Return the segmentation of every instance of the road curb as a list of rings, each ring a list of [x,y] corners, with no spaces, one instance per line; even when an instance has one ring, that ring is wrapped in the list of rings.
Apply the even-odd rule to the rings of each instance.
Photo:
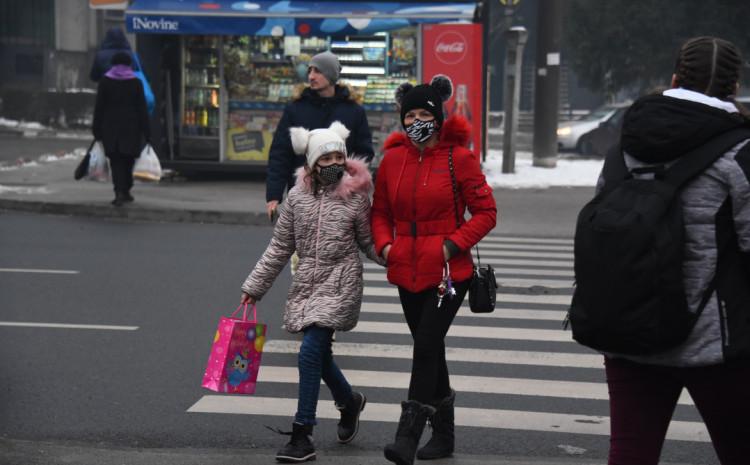
[[[0,199],[0,210],[47,214],[120,219],[159,222],[192,223],[204,223],[238,225],[269,226],[269,221],[266,213],[257,213],[227,212],[203,210],[184,210],[161,208],[145,207],[137,205],[127,205],[119,208],[109,205],[87,204],[74,204],[59,202],[36,201],[7,199]]]

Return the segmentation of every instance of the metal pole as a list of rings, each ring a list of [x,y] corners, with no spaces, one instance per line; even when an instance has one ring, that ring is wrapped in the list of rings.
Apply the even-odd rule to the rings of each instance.
[[[556,166],[557,158],[557,130],[559,99],[560,49],[560,42],[562,22],[562,0],[541,0],[539,4],[537,26],[536,70],[535,85],[534,112],[533,166],[552,168]]]
[[[506,40],[506,53],[504,66],[505,82],[503,98],[504,102],[504,131],[502,173],[515,173],[516,140],[518,125],[518,114],[520,95],[520,85],[522,73],[523,52],[528,36],[528,31],[524,27],[520,26],[511,28],[504,33]]]
[[[482,78],[482,89],[483,97],[482,102],[481,135],[481,159],[483,163],[486,159],[489,139],[487,135],[489,115],[489,82],[490,84],[488,62],[490,42],[490,38],[489,34],[490,28],[490,18],[491,10],[489,1],[484,1],[481,6],[482,42],[482,64],[481,68],[484,72]]]

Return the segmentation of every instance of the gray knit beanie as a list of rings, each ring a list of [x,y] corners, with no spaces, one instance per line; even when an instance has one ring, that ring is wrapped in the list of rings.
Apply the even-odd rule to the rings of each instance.
[[[335,84],[338,81],[341,68],[339,61],[336,55],[329,51],[325,51],[313,56],[308,65],[308,74],[310,67],[314,67],[329,80],[331,84]]]

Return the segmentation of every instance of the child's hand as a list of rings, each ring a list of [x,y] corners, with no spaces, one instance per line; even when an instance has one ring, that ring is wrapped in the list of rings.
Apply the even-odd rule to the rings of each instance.
[[[251,305],[255,304],[256,300],[255,298],[244,292],[242,292],[241,299],[240,301],[241,305]]]
[[[391,244],[389,244],[385,246],[382,251],[381,254],[386,261],[387,261],[388,256],[391,248]]]

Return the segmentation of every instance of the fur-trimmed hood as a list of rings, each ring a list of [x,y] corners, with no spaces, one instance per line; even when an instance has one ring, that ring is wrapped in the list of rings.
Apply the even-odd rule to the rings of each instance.
[[[336,185],[332,193],[333,196],[347,200],[354,194],[369,195],[373,188],[372,178],[367,163],[361,159],[356,158],[346,159],[346,171],[342,179]],[[310,177],[306,175],[304,166],[296,169],[296,186],[312,194],[312,182]]]
[[[335,86],[335,90],[334,99],[342,101],[350,101],[358,104],[362,104],[363,98],[355,89],[347,84],[341,83],[337,83]],[[300,84],[295,86],[292,97],[292,101],[296,101],[305,99],[314,102],[320,102],[324,99],[318,93],[310,88],[308,84]]]
[[[471,135],[471,125],[464,117],[457,115],[453,115],[446,119],[439,131],[439,141],[438,146],[467,146]],[[404,131],[396,131],[389,135],[384,144],[384,149],[387,150],[395,147],[404,145],[409,146],[413,144]]]

